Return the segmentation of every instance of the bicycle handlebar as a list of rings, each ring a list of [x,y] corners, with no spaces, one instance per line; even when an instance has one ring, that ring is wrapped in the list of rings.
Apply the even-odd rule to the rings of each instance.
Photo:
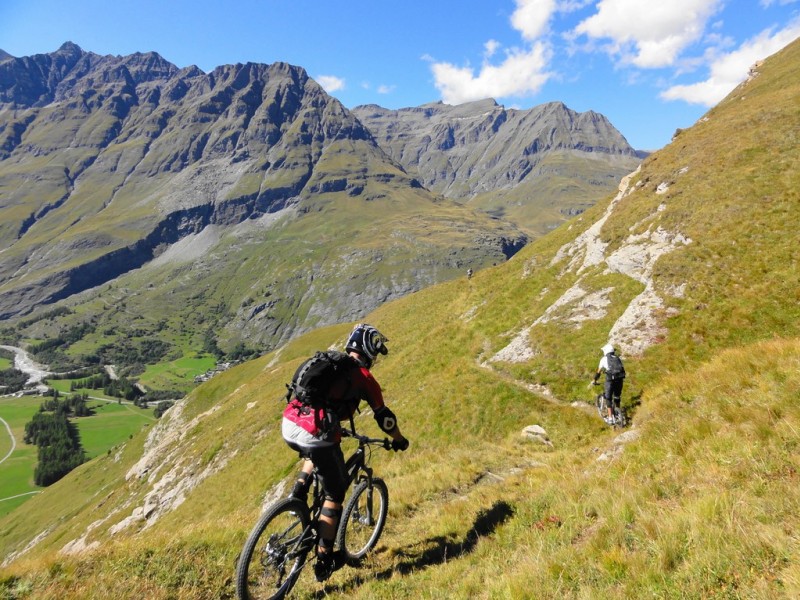
[[[342,427],[341,433],[343,437],[351,437],[359,441],[360,444],[369,445],[379,445],[387,450],[391,449],[391,440],[388,438],[371,438],[367,436],[363,436],[351,430]]]

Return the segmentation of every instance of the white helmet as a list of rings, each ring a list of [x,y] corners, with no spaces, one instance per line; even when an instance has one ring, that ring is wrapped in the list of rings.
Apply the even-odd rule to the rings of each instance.
[[[615,349],[613,345],[609,343],[608,343],[602,347],[601,350],[604,356],[610,353],[614,353]]]

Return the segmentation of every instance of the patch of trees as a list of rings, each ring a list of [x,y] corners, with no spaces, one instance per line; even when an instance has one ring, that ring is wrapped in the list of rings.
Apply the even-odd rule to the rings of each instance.
[[[225,357],[228,361],[245,361],[258,355],[258,351],[247,347],[240,341]]]
[[[57,336],[32,345],[30,351],[39,362],[49,365],[51,369],[62,371],[70,370],[82,366],[75,359],[68,356],[65,351],[70,345],[81,340],[87,335],[96,331],[96,326],[92,323],[82,323],[71,327]]]
[[[53,319],[58,317],[72,314],[72,311],[66,307],[58,307],[23,321],[19,322],[18,327],[20,329],[24,329],[38,322],[45,320]]]
[[[214,355],[219,361],[225,355],[224,351],[218,346],[215,334],[213,328],[208,328],[204,335],[202,351],[205,353]]]
[[[82,394],[74,394],[62,400],[60,394],[57,390],[51,389],[47,392],[51,398],[44,401],[40,406],[40,412],[51,412],[55,414],[63,414],[67,416],[83,417],[95,414],[87,405],[88,395],[84,393]]]
[[[149,390],[145,395],[134,400],[134,404],[141,408],[147,408],[151,403],[158,402],[153,411],[154,417],[160,418],[167,410],[173,406],[176,401],[184,397],[184,393],[176,390]]]
[[[134,344],[127,340],[123,340],[113,344],[107,344],[100,347],[97,353],[101,361],[106,364],[134,365],[139,364],[156,364],[173,349],[171,344],[159,339],[145,338]]]
[[[232,349],[227,353],[218,346],[217,340],[213,328],[208,328],[204,335],[202,351],[205,353],[214,355],[218,361],[225,360],[232,361],[247,360],[258,355],[258,350],[252,349],[245,346],[241,341]]]
[[[103,367],[99,365],[92,366],[83,368],[69,371],[70,372],[51,374],[47,376],[47,380],[59,380],[81,378],[85,378],[104,371]]]
[[[82,323],[71,327],[64,332],[60,333],[57,337],[45,340],[37,344],[32,345],[30,350],[34,354],[38,355],[52,349],[64,346],[68,346],[84,338],[86,335],[94,332],[96,328],[94,324],[90,323]]]
[[[11,327],[2,327],[0,330],[0,344],[9,345],[18,345],[20,337],[21,337],[17,330]]]
[[[133,401],[135,405],[141,408],[148,408],[148,405],[156,402],[165,401],[173,401],[178,400],[184,397],[185,393],[177,390],[148,390],[144,395],[137,398]]]
[[[153,412],[154,416],[159,419],[166,411],[174,405],[174,403],[170,401],[160,401],[156,407]]]
[[[23,389],[28,379],[28,375],[14,368],[10,368],[8,369],[0,370],[0,393],[10,394]]]
[[[48,486],[57,481],[86,460],[85,453],[80,443],[77,427],[69,421],[68,416],[87,411],[85,398],[71,398],[61,401],[56,394],[54,398],[46,400],[40,407],[40,411],[25,425],[24,442],[30,444],[35,444],[38,448],[38,463],[34,472],[34,483],[40,486]]]
[[[124,378],[112,379],[107,372],[102,372],[83,379],[73,381],[70,385],[70,391],[81,389],[102,389],[105,395],[133,401],[143,394],[130,380]]]

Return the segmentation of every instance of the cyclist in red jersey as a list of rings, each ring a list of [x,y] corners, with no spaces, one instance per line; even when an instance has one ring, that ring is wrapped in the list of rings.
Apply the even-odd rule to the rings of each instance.
[[[331,384],[328,394],[330,408],[314,408],[304,404],[296,397],[291,399],[283,413],[282,434],[288,445],[305,459],[302,469],[292,491],[293,496],[306,499],[310,475],[315,465],[321,477],[325,498],[320,517],[320,533],[315,574],[318,581],[325,581],[335,569],[341,566],[334,555],[333,545],[346,491],[346,478],[344,457],[340,446],[341,436],[340,421],[351,419],[362,399],[368,403],[381,430],[392,437],[392,448],[396,451],[405,451],[410,443],[401,433],[394,413],[385,405],[381,388],[369,370],[378,356],[387,354],[387,338],[371,325],[359,324],[352,331],[344,348],[352,360],[352,365]]]

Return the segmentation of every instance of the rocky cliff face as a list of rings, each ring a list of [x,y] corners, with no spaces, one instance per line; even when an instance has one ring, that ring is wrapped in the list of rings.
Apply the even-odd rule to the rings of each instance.
[[[544,104],[528,110],[507,109],[489,99],[457,106],[438,103],[393,111],[373,105],[357,107],[352,111],[372,132],[383,149],[429,189],[460,202],[467,202],[507,216],[533,229],[537,229],[537,214],[508,213],[509,207],[495,201],[499,197],[507,197],[510,207],[518,202],[542,209],[541,202],[560,204],[561,219],[571,216],[614,189],[619,178],[635,168],[641,157],[603,115],[594,112],[576,113],[559,102]],[[553,186],[562,188],[564,180],[568,183],[565,190],[554,190]],[[489,192],[494,196],[495,202],[486,202]]]

